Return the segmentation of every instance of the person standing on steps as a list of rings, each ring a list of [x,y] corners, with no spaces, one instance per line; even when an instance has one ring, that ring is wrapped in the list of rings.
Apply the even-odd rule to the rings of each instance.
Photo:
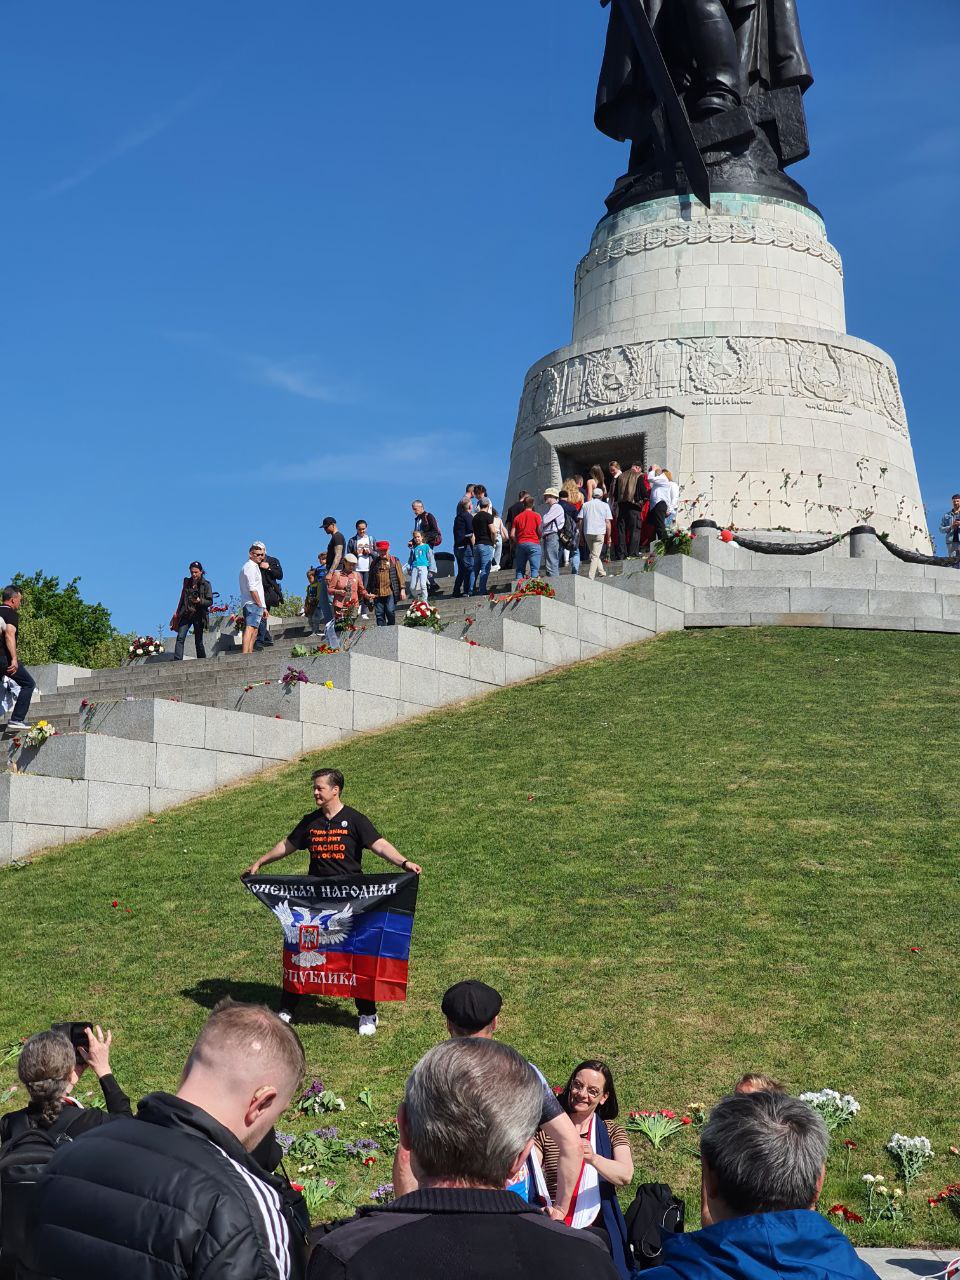
[[[260,570],[260,564],[264,554],[261,543],[255,543],[250,546],[249,557],[242,567],[239,582],[244,624],[242,640],[242,654],[251,654],[261,623],[267,611],[265,606],[263,582]]]
[[[264,588],[264,596],[267,613],[261,622],[254,648],[258,650],[267,647],[272,647],[274,642],[269,632],[267,621],[270,611],[277,609],[284,599],[281,588],[277,585],[283,577],[283,571],[279,560],[269,555],[263,543],[258,543],[259,548],[264,552],[260,563],[261,575]]]
[[[338,571],[346,551],[346,541],[343,534],[338,530],[336,519],[329,515],[323,521],[322,527],[329,537],[329,541],[326,553],[320,553],[317,557],[323,561],[317,574],[320,581],[319,606],[324,625],[325,639],[330,648],[338,648],[338,641],[334,623],[334,610],[333,603],[326,581],[328,576]]]
[[[170,623],[171,629],[176,631],[175,660],[183,660],[186,639],[192,627],[197,659],[204,659],[206,655],[203,637],[207,622],[209,609],[213,601],[212,587],[204,576],[203,565],[197,560],[189,565],[189,576],[184,578],[179,602]]]
[[[397,557],[390,554],[390,543],[383,539],[375,544],[376,553],[372,561],[368,579],[368,595],[373,601],[377,626],[396,626],[396,604],[406,600],[405,580],[403,569]]]
[[[488,579],[493,558],[496,540],[495,529],[496,523],[489,497],[481,498],[479,509],[472,519],[473,536],[474,578],[473,596],[486,595]]]
[[[359,518],[355,524],[356,531],[347,544],[347,551],[357,557],[357,570],[364,588],[366,590],[371,562],[375,548],[375,540],[369,532],[367,521]],[[365,619],[369,616],[364,601],[361,605],[361,618]]]
[[[309,876],[343,878],[362,874],[361,858],[364,850],[369,849],[399,870],[421,875],[421,866],[403,857],[390,842],[380,835],[368,817],[344,805],[341,798],[345,783],[343,774],[335,768],[319,769],[312,776],[313,796],[318,808],[303,817],[289,835],[251,865],[242,875],[257,875],[266,866],[299,851],[310,850]],[[362,1037],[375,1035],[378,1023],[376,1002],[357,999],[356,1004],[359,1020],[358,1032]],[[284,990],[279,1017],[291,1023],[301,996]]]
[[[543,560],[542,577],[546,579],[559,575],[560,532],[565,527],[565,513],[559,503],[559,492],[554,487],[544,490],[543,499],[546,504],[546,511],[542,519],[541,537]]]
[[[19,692],[6,728],[14,733],[30,729],[26,719],[36,684],[29,672],[19,661],[17,645],[19,637],[20,617],[19,611],[22,603],[22,592],[18,586],[9,585],[3,588],[0,609],[0,618],[5,624],[0,642],[0,682],[5,675],[18,686]]]
[[[473,549],[472,499],[471,495],[465,495],[459,503],[453,529],[454,554],[457,566],[457,572],[452,593],[453,599],[471,595],[475,579]]]
[[[953,494],[951,509],[945,513],[940,522],[940,532],[945,536],[947,557],[953,560],[955,567],[960,568],[960,494]]]
[[[606,576],[601,559],[603,547],[611,537],[613,519],[611,510],[604,498],[604,490],[598,486],[594,488],[592,498],[583,505],[580,514],[580,525],[589,555],[589,565],[588,576],[592,581],[598,574],[601,578]]]
[[[414,530],[421,533],[426,544],[432,551],[442,543],[442,534],[436,517],[426,509],[422,501],[416,500],[411,504],[414,516]],[[428,577],[428,595],[442,594],[436,579],[436,569],[435,564]],[[408,545],[413,546],[412,540]]]
[[[514,551],[515,580],[519,581],[525,577],[536,578],[540,569],[541,555],[540,534],[542,526],[541,516],[534,510],[534,498],[528,493],[524,500],[524,509],[514,517],[511,526],[511,539]]]

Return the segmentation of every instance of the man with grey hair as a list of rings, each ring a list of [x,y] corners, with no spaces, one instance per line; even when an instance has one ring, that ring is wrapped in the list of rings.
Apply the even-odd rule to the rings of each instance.
[[[823,1182],[829,1137],[822,1117],[804,1102],[786,1095],[762,1091],[725,1097],[716,1105],[700,1134],[702,1230],[665,1238],[661,1265],[646,1273],[648,1280],[776,1280],[788,1273],[793,1280],[877,1280],[873,1270],[860,1260],[847,1237],[815,1211]]]
[[[428,1280],[456,1275],[457,1280],[475,1280],[495,1274],[500,1280],[547,1275],[555,1280],[615,1280],[617,1275],[603,1242],[590,1232],[573,1230],[553,1220],[504,1187],[528,1158],[540,1117],[543,1086],[532,1068],[513,1048],[485,1038],[470,1037],[450,1039],[428,1051],[411,1072],[398,1118],[402,1141],[409,1147],[418,1190],[386,1205],[361,1209],[355,1218],[323,1237],[311,1257],[307,1280]]]

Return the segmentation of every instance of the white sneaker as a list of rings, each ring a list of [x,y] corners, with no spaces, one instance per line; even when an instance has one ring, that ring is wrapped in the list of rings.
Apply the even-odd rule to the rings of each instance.
[[[30,726],[27,722],[9,720],[6,726],[7,730],[20,731],[29,730]]]
[[[360,1015],[359,1020],[358,1034],[361,1036],[371,1036],[375,1035],[378,1023],[378,1019],[377,1015]]]
[[[281,1010],[278,1014],[279,1019],[289,1025],[293,1023],[292,1014],[286,1010]]]

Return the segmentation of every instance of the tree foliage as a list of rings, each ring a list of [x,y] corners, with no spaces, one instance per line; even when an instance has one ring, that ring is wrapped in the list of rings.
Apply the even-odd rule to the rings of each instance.
[[[26,666],[57,662],[87,667],[116,666],[126,655],[127,640],[113,625],[109,611],[101,603],[91,604],[83,600],[78,587],[79,578],[75,578],[62,587],[57,577],[48,576],[39,570],[29,577],[18,573],[12,581],[22,592],[21,623],[18,633],[18,652]]]

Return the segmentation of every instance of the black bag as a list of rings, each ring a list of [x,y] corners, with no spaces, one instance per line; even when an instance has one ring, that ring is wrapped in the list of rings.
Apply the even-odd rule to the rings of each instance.
[[[579,537],[578,515],[568,507],[564,507],[564,525],[559,531],[559,541],[561,548],[570,549],[578,545]]]
[[[685,1202],[674,1196],[668,1184],[656,1183],[641,1184],[625,1215],[628,1243],[632,1251],[636,1268],[640,1270],[659,1265],[662,1259],[662,1239],[665,1234],[684,1232]]]
[[[68,1131],[72,1124],[83,1115],[83,1111],[68,1104],[53,1124],[46,1128],[39,1127],[29,1117],[23,1116],[23,1126],[0,1149],[0,1261],[5,1269],[21,1254],[25,1239],[24,1235],[26,1208],[30,1197],[47,1164],[61,1145],[72,1141]]]

